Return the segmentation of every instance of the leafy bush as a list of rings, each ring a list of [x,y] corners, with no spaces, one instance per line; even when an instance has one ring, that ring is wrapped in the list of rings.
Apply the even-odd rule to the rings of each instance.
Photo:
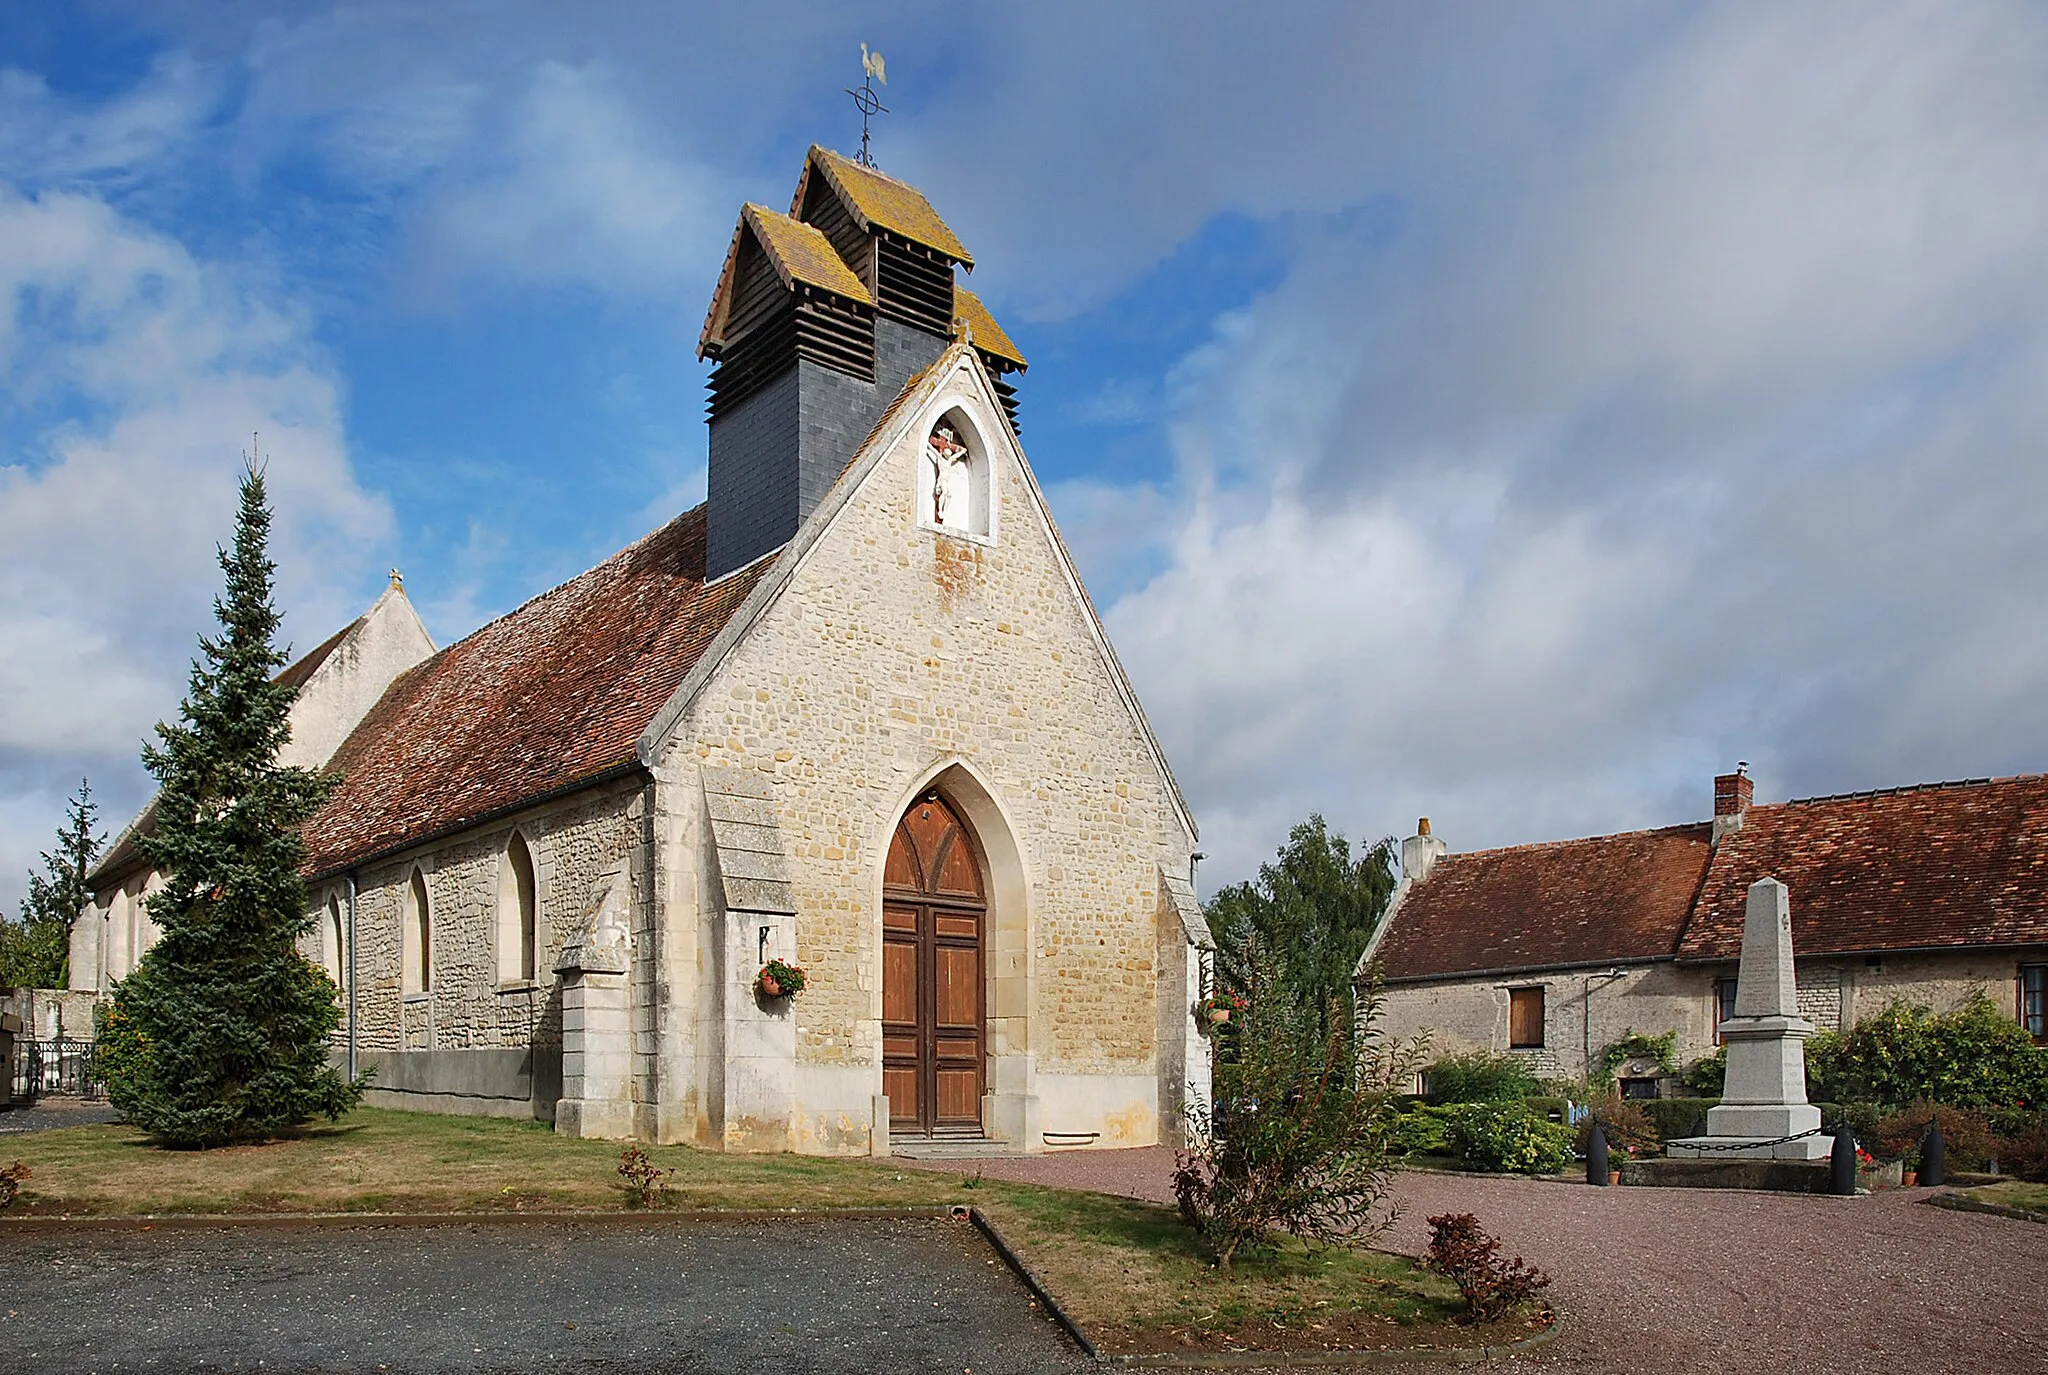
[[[2032,1183],[2048,1183],[2048,1115],[2044,1115],[2023,1131],[1998,1141],[1997,1158],[2003,1172]]]
[[[1499,1258],[1499,1241],[1486,1233],[1472,1214],[1443,1214],[1428,1218],[1433,1233],[1424,1264],[1456,1283],[1466,1304],[1465,1320],[1472,1323],[1498,1319],[1519,1305],[1535,1298],[1552,1281],[1540,1270],[1526,1265],[1518,1254],[1510,1263]]]
[[[1821,1112],[1823,1133],[1831,1135],[1845,1122],[1859,1142],[1871,1142],[1876,1139],[1880,1125],[1886,1114],[1882,1106],[1870,1103],[1846,1103],[1818,1102],[1813,1104]]]
[[[1821,1033],[1807,1043],[1808,1097],[1818,1100],[1904,1104],[1924,1099],[1958,1107],[1984,1109],[2048,1103],[2048,1048],[2038,1047],[2015,1019],[1977,988],[1959,1007],[1938,1014],[1921,1005],[1893,1002],[1846,1033]]]
[[[1454,1109],[1449,1119],[1447,1137],[1449,1146],[1467,1164],[1482,1170],[1537,1174],[1556,1173],[1571,1162],[1574,1132],[1569,1127],[1548,1121],[1521,1102],[1463,1104]]]
[[[1726,1070],[1726,1046],[1716,1049],[1713,1055],[1694,1060],[1683,1072],[1682,1081],[1689,1090],[1706,1097],[1718,1098],[1724,1093]],[[1809,1041],[1808,1056],[1811,1064],[1812,1044]]]
[[[1548,1120],[1556,1122],[1566,1122],[1573,1100],[1564,1096],[1546,1095],[1524,1099],[1525,1104],[1533,1111]]]
[[[1543,1095],[1543,1084],[1527,1061],[1509,1054],[1480,1051],[1441,1059],[1427,1070],[1428,1097],[1439,1103],[1475,1103],[1516,1101]]]
[[[1644,1113],[1654,1125],[1661,1141],[1668,1141],[1675,1138],[1704,1135],[1707,1112],[1719,1103],[1719,1098],[1686,1098],[1631,1100],[1631,1105]]]
[[[1653,1121],[1641,1107],[1617,1094],[1611,1094],[1591,1105],[1591,1109],[1578,1126],[1575,1139],[1576,1150],[1582,1155],[1589,1154],[1592,1126],[1596,1120],[1601,1124],[1610,1150],[1636,1155],[1654,1151],[1661,1145],[1661,1138]]]
[[[634,1144],[621,1152],[617,1173],[627,1181],[629,1188],[628,1202],[644,1210],[654,1208],[666,1190],[663,1180],[672,1170],[655,1166],[643,1147]]]
[[[0,1169],[0,1211],[4,1211],[14,1202],[20,1191],[20,1182],[32,1176],[32,1170],[18,1159],[12,1165]]]
[[[1596,1058],[1591,1077],[1595,1087],[1604,1090],[1613,1088],[1616,1083],[1616,1071],[1624,1064],[1634,1060],[1650,1060],[1657,1064],[1660,1075],[1676,1073],[1676,1030],[1652,1036],[1629,1028],[1622,1037],[1604,1047]]]
[[[1946,1160],[1951,1168],[1981,1170],[1992,1157],[1997,1142],[1984,1116],[1979,1113],[1920,1101],[1878,1123],[1871,1145],[1874,1153],[1888,1159],[1901,1159],[1917,1167],[1922,1145],[1931,1121],[1939,1114]]]
[[[1454,1108],[1429,1105],[1419,1105],[1402,1112],[1395,1118],[1390,1135],[1390,1146],[1399,1155],[1426,1154],[1446,1154],[1449,1150],[1447,1135],[1449,1118]]]
[[[1198,1231],[1225,1271],[1236,1254],[1266,1249],[1278,1230],[1327,1242],[1374,1232],[1392,1221],[1371,1216],[1391,1188],[1393,1088],[1412,1079],[1417,1050],[1377,1031],[1381,1000],[1376,986],[1357,991],[1355,1016],[1310,1008],[1284,983],[1288,975],[1250,926],[1239,926],[1236,946],[1219,951],[1219,982],[1246,995],[1249,1012],[1214,1058],[1212,1110],[1198,1101],[1188,1107],[1189,1145],[1177,1154],[1173,1182],[1180,1218]]]

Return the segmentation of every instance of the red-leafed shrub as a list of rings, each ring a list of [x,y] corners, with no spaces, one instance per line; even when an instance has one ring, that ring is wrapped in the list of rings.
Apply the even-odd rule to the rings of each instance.
[[[17,1161],[10,1166],[0,1169],[0,1210],[4,1210],[13,1203],[20,1190],[20,1181],[31,1177],[32,1171],[23,1162]]]
[[[674,1171],[655,1166],[643,1147],[635,1145],[621,1151],[617,1173],[628,1181],[631,1191],[628,1196],[629,1204],[636,1202],[641,1209],[653,1209],[667,1189],[662,1180]]]
[[[2048,1183],[2048,1116],[2044,1116],[2027,1129],[2000,1142],[1998,1148],[1998,1161],[2004,1172],[2022,1180],[2037,1183]]]
[[[1446,1214],[1429,1217],[1432,1236],[1425,1264],[1455,1282],[1466,1304],[1466,1321],[1493,1321],[1534,1297],[1552,1281],[1539,1269],[1526,1265],[1520,1255],[1507,1262],[1499,1256],[1500,1242],[1485,1232],[1473,1214]]]

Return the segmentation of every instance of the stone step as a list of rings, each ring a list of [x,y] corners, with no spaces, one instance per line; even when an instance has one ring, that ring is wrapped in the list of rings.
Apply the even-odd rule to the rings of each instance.
[[[912,1159],[967,1159],[1020,1157],[1026,1154],[1011,1143],[980,1138],[910,1137],[892,1137],[890,1147],[892,1154]]]

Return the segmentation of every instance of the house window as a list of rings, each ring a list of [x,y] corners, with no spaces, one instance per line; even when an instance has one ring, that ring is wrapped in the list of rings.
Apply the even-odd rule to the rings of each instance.
[[[1724,1044],[1720,1026],[1735,1016],[1737,981],[1732,978],[1716,980],[1714,985],[1715,1007],[1714,1032],[1713,1039],[1716,1045]]]
[[[1540,986],[1510,989],[1510,1048],[1541,1048],[1544,1044],[1544,989]]]
[[[2019,972],[2019,1020],[2026,1030],[2038,1040],[2048,1041],[2048,964],[2023,965]]]
[[[430,989],[432,972],[430,904],[423,874],[415,868],[405,889],[401,937],[401,991],[407,994],[424,993]]]
[[[529,846],[520,833],[514,832],[508,842],[500,870],[499,915],[499,974],[501,982],[531,981],[535,978],[536,920],[536,888],[534,864]]]

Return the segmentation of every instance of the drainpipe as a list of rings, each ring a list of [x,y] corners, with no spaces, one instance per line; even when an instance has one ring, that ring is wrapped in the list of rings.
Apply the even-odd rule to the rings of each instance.
[[[357,1077],[357,1011],[356,930],[357,886],[354,874],[350,872],[347,876],[348,885],[346,951],[347,981],[347,1042],[346,1065],[347,1077],[352,1081]]]
[[[1582,1005],[1582,1052],[1585,1077],[1590,1081],[1592,1065],[1590,1042],[1590,1003],[1596,980],[1602,980],[1602,987],[1624,977],[1626,972],[1619,968],[1612,968],[1604,973],[1587,977]]]

